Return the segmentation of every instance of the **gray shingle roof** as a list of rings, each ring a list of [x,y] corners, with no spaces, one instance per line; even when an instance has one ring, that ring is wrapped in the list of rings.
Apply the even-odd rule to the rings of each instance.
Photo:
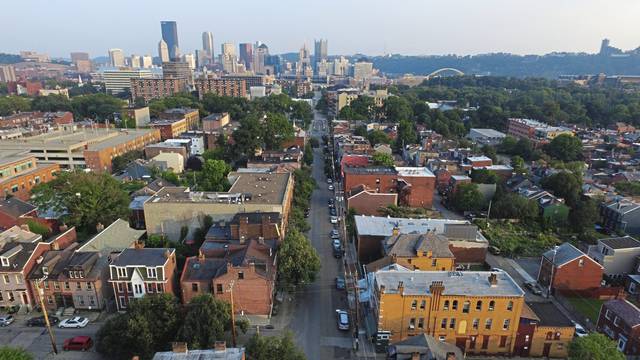
[[[462,359],[464,358],[463,354],[459,348],[452,344],[438,340],[431,336],[426,334],[423,334],[410,337],[403,341],[397,343],[391,346],[395,353],[398,360],[411,359],[413,354],[417,353],[421,355],[431,355],[428,357],[420,357],[420,359],[437,360],[446,360],[449,353],[455,354],[455,359]]]
[[[82,245],[78,251],[81,252],[96,251],[102,253],[103,255],[107,255],[115,251],[121,251],[132,246],[133,243],[141,238],[146,231],[144,230],[140,230],[132,229],[127,221],[120,219],[118,219],[91,239]]]
[[[561,265],[574,260],[584,255],[584,253],[569,243],[564,243],[557,247],[556,253],[554,258],[554,250],[552,249],[542,255],[557,266]]]
[[[605,245],[613,249],[620,249],[635,248],[640,247],[640,242],[634,238],[630,236],[626,236],[622,237],[618,237],[603,239],[598,240]]]
[[[113,266],[163,266],[167,259],[165,256],[165,252],[174,253],[176,249],[170,248],[144,248],[140,249],[126,248],[120,254],[113,262]]]
[[[626,300],[620,299],[614,299],[606,302],[604,306],[615,314],[624,322],[631,327],[635,327],[640,325],[640,309],[631,303]]]
[[[7,198],[9,199],[0,200],[0,211],[9,215],[15,218],[17,218],[34,210],[38,208],[31,204],[16,198]]]
[[[395,255],[401,257],[413,257],[419,252],[426,252],[431,251],[434,257],[443,258],[453,258],[454,256],[449,247],[449,243],[446,237],[432,233],[427,234],[402,234],[386,238],[383,242],[383,247],[387,255]]]

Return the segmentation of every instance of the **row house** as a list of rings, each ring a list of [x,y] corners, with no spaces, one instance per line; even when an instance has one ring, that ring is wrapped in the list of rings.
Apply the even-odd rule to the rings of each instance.
[[[599,239],[596,245],[589,246],[588,251],[589,256],[604,268],[604,273],[608,278],[615,279],[621,279],[627,274],[634,272],[637,260],[640,255],[640,241],[630,236],[623,236],[603,239]]]
[[[132,299],[141,298],[147,294],[168,293],[175,295],[176,256],[174,248],[141,248],[137,247],[124,249],[109,265],[109,282],[111,283],[117,306],[117,311],[124,311]]]
[[[28,276],[32,269],[36,264],[36,260],[50,248],[50,244],[42,242],[27,242],[12,241],[0,243],[0,307],[5,308],[16,306],[30,308],[35,302],[35,292],[28,280]]]
[[[603,266],[589,256],[578,249],[569,243],[564,243],[559,246],[544,253],[542,257],[537,280],[542,286],[549,287],[554,291],[564,291],[573,292],[600,288],[603,275]]]
[[[617,349],[622,352],[629,358],[637,358],[640,354],[640,309],[632,303],[623,299],[615,299],[605,302],[601,307],[596,329],[616,342]]]
[[[575,324],[565,315],[551,302],[527,302],[523,307],[522,313],[519,322],[517,335],[513,355],[521,357],[567,358],[569,346],[574,337],[575,331]]]

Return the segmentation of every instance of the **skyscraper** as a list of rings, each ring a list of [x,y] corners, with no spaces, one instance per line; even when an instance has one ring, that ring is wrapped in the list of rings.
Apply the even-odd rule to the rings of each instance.
[[[269,50],[266,44],[261,44],[256,41],[254,53],[254,57],[252,69],[255,74],[266,74],[265,64],[269,55]]]
[[[315,40],[314,55],[314,64],[316,64],[322,61],[323,60],[327,60],[328,54],[328,43],[326,39],[318,39],[320,40]]]
[[[164,40],[160,40],[159,44],[158,45],[158,54],[161,63],[168,62],[170,61],[169,53],[167,44]]]
[[[253,68],[253,45],[250,43],[240,43],[239,46],[239,53],[240,63],[244,64],[246,70],[252,70]]]
[[[174,60],[179,61],[180,54],[179,51],[179,45],[177,29],[177,23],[174,21],[161,21],[161,26],[162,38],[165,42],[168,48],[170,60]]]
[[[131,60],[130,64],[132,68],[141,68],[142,59],[141,58],[139,55],[132,54],[131,56]]]
[[[144,68],[148,68],[152,67],[153,63],[152,57],[149,55],[145,55],[141,57],[141,66]]]
[[[206,62],[213,62],[214,56],[214,51],[213,34],[210,32],[203,32],[202,35],[204,57],[206,60]]]
[[[299,50],[299,60],[296,66],[296,74],[309,77],[313,75],[313,69],[311,65],[310,54],[308,48],[307,50],[306,44]]]
[[[111,66],[116,67],[120,67],[125,65],[124,58],[124,54],[122,50],[121,49],[117,49],[113,48],[115,49],[109,49],[109,54],[110,62]]]
[[[235,73],[237,70],[237,65],[235,49],[234,44],[230,43],[223,43],[221,46],[221,59],[220,61],[223,67],[223,70],[229,73]]]

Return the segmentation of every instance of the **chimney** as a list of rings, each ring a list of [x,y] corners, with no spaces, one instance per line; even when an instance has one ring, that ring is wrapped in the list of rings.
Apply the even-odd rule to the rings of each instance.
[[[226,351],[226,342],[224,341],[215,341],[214,346],[214,350],[217,351]]]
[[[201,250],[199,250],[198,257],[198,261],[203,262],[205,259],[205,255],[203,251]]]
[[[29,229],[29,225],[27,224],[22,224],[21,223],[20,228],[25,231],[30,231]]]
[[[64,224],[63,224],[59,226],[59,230],[61,233],[67,231],[68,229],[68,225]]]
[[[185,342],[173,342],[172,345],[172,352],[178,354],[187,354],[188,352],[187,343]]]
[[[134,243],[134,249],[138,249],[137,250],[145,248],[144,247],[144,243],[142,241],[136,240]]]
[[[399,281],[398,284],[398,285],[397,289],[400,294],[403,295],[404,291],[404,286],[403,281]]]
[[[380,294],[384,294],[386,289],[385,285],[380,285],[380,286],[379,290]]]
[[[457,360],[455,353],[452,352],[448,352],[446,355],[446,360]]]
[[[489,277],[488,276],[488,280],[489,282],[491,287],[496,287],[498,283],[497,275],[495,273],[491,273]]]
[[[420,360],[420,353],[418,352],[413,352],[411,355],[411,360]]]
[[[166,251],[165,249],[164,256],[164,257],[168,259],[171,255],[171,252],[168,248]]]
[[[104,226],[102,223],[98,223],[96,226],[96,229],[98,233],[102,231],[102,229],[103,231],[105,227]]]

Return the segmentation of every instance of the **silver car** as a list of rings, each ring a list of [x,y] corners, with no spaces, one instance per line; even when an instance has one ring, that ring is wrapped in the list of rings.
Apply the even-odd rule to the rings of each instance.
[[[14,322],[15,320],[15,318],[11,315],[2,315],[4,316],[0,316],[0,326],[3,327],[7,326]]]
[[[343,331],[349,330],[350,325],[349,324],[349,317],[347,312],[343,310],[336,310],[336,311],[338,318],[338,329],[341,330],[345,330]]]

